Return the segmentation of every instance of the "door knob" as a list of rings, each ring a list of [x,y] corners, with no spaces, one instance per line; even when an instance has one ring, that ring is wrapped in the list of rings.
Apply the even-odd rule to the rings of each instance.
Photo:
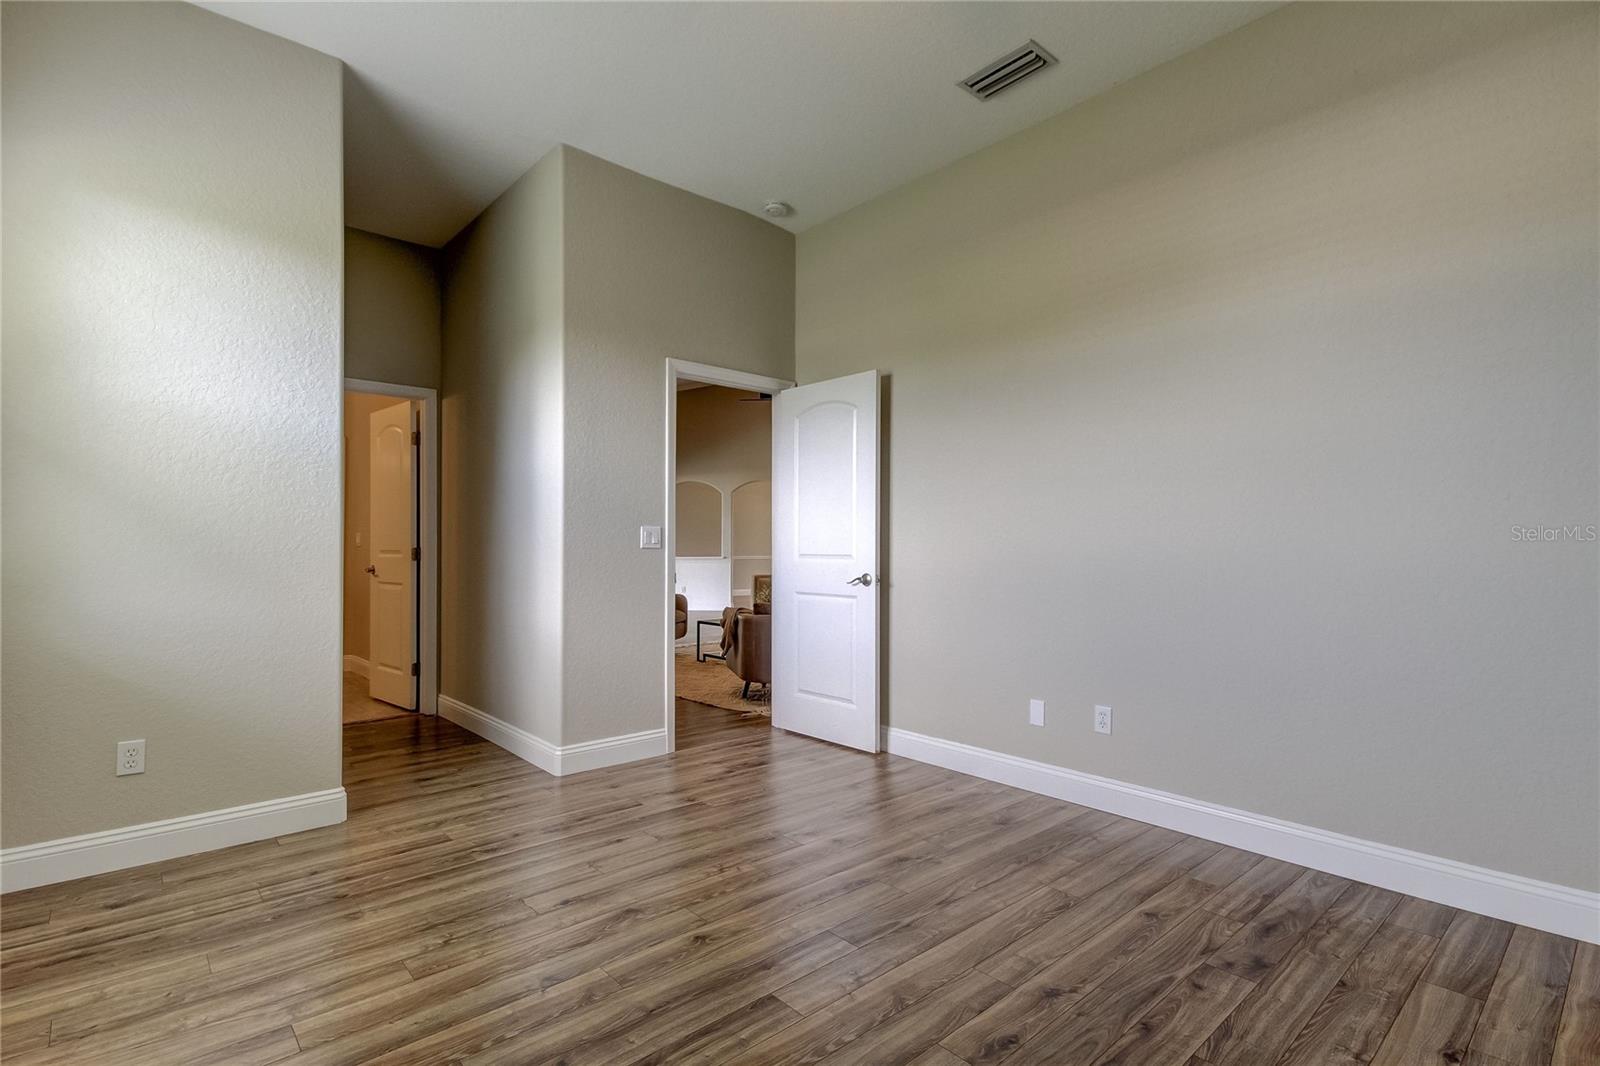
[[[374,565],[368,565],[365,569],[365,573],[376,576],[377,571]]]
[[[850,580],[847,584],[852,585],[858,585],[866,587],[870,587],[873,582],[872,576],[868,573],[863,574]]]

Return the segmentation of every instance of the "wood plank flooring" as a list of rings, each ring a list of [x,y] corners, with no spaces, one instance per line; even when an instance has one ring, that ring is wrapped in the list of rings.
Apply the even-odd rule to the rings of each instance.
[[[555,780],[443,720],[418,716],[347,726],[345,772],[352,816],[347,824],[4,897],[0,904],[0,1059],[20,1064],[642,1064],[652,1063],[1186,1066],[1469,1063],[1473,1066],[1591,1066],[1600,1061],[1600,949],[894,757],[870,757],[772,730],[765,720],[680,702],[676,756]]]

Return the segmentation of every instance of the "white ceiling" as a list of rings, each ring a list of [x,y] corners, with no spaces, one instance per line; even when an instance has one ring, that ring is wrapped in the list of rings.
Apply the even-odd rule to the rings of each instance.
[[[1279,5],[1235,2],[977,3],[327,3],[221,2],[203,6],[345,60],[345,82],[346,220],[352,226],[433,246],[443,244],[554,145],[562,142],[732,206],[758,213],[767,199],[788,200],[797,210],[780,224],[799,231],[1032,124],[1250,21]],[[1032,37],[1061,62],[991,101],[979,102],[957,87],[956,81]]]

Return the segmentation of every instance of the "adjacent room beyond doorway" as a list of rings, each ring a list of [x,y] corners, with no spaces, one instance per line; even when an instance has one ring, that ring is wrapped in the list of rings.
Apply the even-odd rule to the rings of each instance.
[[[417,673],[418,513],[416,423],[418,402],[401,398],[352,391],[345,394],[344,433],[343,667],[343,722],[347,725],[414,714],[418,703]]]
[[[707,708],[754,717],[770,717],[771,647],[771,403],[769,395],[683,379],[678,384],[675,560],[677,611],[676,693],[690,716]]]

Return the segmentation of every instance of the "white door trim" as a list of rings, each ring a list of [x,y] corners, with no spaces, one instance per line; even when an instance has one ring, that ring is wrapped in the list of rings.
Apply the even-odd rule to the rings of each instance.
[[[421,401],[422,421],[419,489],[420,549],[418,641],[419,647],[418,712],[431,715],[438,713],[439,674],[438,653],[438,607],[439,579],[438,564],[439,522],[438,481],[439,407],[437,389],[351,378],[344,378],[344,391],[390,396]],[[340,573],[343,574],[343,531],[341,519]]]
[[[675,590],[674,572],[675,546],[677,407],[677,381],[683,379],[759,392],[775,393],[794,386],[793,381],[682,360],[667,358],[664,384],[665,395],[664,484],[666,506],[662,540],[663,544],[663,686],[665,753],[675,752],[675,647],[673,606]]]

